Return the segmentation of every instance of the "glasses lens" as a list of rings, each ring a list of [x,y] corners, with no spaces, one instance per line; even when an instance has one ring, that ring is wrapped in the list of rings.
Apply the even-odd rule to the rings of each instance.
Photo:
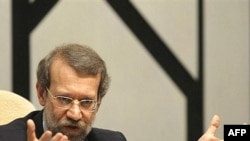
[[[94,100],[81,100],[80,102],[80,106],[82,110],[86,110],[91,111],[95,110],[96,105],[96,101]]]
[[[69,108],[70,107],[73,100],[71,98],[62,96],[57,96],[55,97],[56,99],[57,105],[64,108]]]

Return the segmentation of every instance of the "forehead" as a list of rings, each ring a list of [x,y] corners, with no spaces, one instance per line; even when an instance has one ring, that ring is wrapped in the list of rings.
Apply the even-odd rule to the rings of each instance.
[[[98,92],[99,85],[101,77],[101,75],[99,74],[94,75],[84,74],[78,72],[68,65],[67,63],[60,59],[55,59],[51,66],[50,73],[50,83],[51,81],[50,88],[51,88],[57,91],[61,91],[69,93],[87,94],[96,95]]]

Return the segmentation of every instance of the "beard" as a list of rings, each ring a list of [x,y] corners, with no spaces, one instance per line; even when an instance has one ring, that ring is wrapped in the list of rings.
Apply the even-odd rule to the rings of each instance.
[[[82,120],[76,121],[72,119],[68,118],[65,118],[57,119],[54,115],[51,108],[48,108],[52,106],[50,105],[49,107],[49,105],[45,108],[44,109],[44,120],[46,125],[49,131],[50,130],[52,132],[53,136],[57,133],[59,132],[67,136],[70,141],[81,141],[86,138],[87,134],[88,135],[92,128],[92,124],[94,120],[94,116],[90,123],[87,123]]]

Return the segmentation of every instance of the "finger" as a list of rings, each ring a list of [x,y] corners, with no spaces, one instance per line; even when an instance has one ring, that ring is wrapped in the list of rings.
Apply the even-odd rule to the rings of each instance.
[[[39,141],[47,141],[51,139],[52,137],[52,132],[50,131],[45,131],[40,138]]]
[[[214,115],[211,122],[209,127],[207,131],[206,130],[206,134],[210,134],[214,135],[216,131],[219,126],[220,122],[220,119],[218,115]]]
[[[35,132],[35,125],[33,121],[34,120],[28,119],[27,122],[27,137],[28,141],[36,141],[37,139]]]

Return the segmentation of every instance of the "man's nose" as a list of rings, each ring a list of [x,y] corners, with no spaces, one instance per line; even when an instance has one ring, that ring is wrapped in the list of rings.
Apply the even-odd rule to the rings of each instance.
[[[72,104],[70,108],[68,109],[67,113],[67,117],[68,117],[76,121],[80,120],[82,117],[82,112],[80,108],[79,103],[72,102]]]

